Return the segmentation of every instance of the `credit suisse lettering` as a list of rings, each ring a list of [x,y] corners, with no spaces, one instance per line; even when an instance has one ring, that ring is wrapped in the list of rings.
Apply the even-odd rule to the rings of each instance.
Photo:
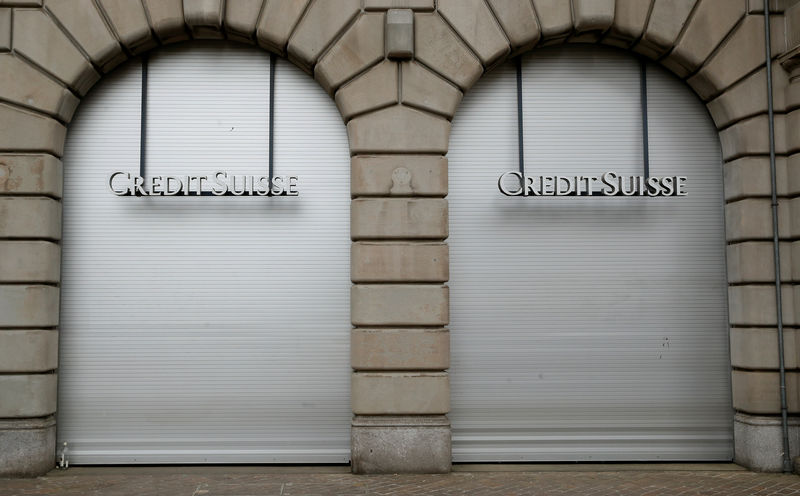
[[[686,185],[687,177],[681,176],[648,177],[642,176],[624,176],[611,171],[605,173],[598,177],[590,176],[530,176],[517,171],[509,171],[500,176],[498,183],[498,187],[505,196],[644,196],[648,197],[671,196],[687,196]],[[595,188],[599,185],[600,189]]]
[[[218,196],[226,195],[245,196],[298,196],[298,176],[275,176],[271,178],[267,176],[233,175],[223,171],[219,171],[209,176],[154,176],[145,178],[124,172],[115,172],[110,175],[108,183],[110,189],[116,196],[151,196],[200,195],[204,193],[209,193]]]

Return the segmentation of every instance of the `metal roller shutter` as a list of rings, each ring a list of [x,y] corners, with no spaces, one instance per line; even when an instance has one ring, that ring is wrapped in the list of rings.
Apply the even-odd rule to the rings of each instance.
[[[275,175],[299,175],[300,197],[115,197],[106,184],[113,170],[138,172],[141,69],[137,61],[114,71],[83,103],[70,130],[64,160],[65,177],[60,381],[58,443],[68,442],[71,464],[160,463],[343,463],[349,461],[349,155],[345,129],[332,101],[313,80],[285,61],[277,61],[275,92]],[[147,175],[228,172],[266,175],[268,162],[269,55],[247,46],[199,43],[162,49],[149,59]]]
[[[730,394],[721,156],[716,131],[703,105],[683,83],[653,64],[647,67],[651,175],[688,175],[688,196],[667,198],[505,197],[497,190],[496,181],[503,172],[517,169],[516,71],[510,63],[491,72],[467,95],[454,121],[450,150],[450,213],[453,453],[455,461],[541,461],[730,460],[732,456],[732,414]],[[620,52],[573,46],[539,52],[523,61],[524,144],[526,172],[599,175],[607,171],[642,174],[642,144],[638,61]]]

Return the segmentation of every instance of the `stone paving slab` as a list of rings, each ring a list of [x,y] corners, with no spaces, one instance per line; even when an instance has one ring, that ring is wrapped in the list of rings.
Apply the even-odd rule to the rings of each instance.
[[[167,470],[148,472],[96,469],[83,472],[79,469],[52,473],[36,479],[0,479],[0,496],[281,496],[374,495],[389,496],[412,495],[580,495],[683,496],[706,495],[737,496],[800,495],[800,477],[795,475],[761,474],[744,471],[717,470],[681,471],[588,471],[584,468],[570,471],[456,472],[444,475],[396,475],[360,476],[343,473],[247,473],[192,470],[187,472],[174,467],[172,474]]]

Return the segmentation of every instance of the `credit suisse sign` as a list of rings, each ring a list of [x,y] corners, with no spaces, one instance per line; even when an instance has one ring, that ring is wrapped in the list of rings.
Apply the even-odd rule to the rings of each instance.
[[[686,185],[687,177],[681,176],[648,177],[642,176],[626,176],[610,171],[598,176],[563,176],[559,175],[543,176],[528,175],[517,171],[510,171],[501,175],[498,181],[498,187],[501,193],[507,196],[642,196],[649,197],[672,196],[687,196]]]
[[[206,176],[154,176],[146,178],[128,173],[119,171],[111,174],[108,181],[109,188],[116,196],[173,196],[180,195],[187,196],[191,195],[240,196],[298,196],[298,176],[272,176],[234,175],[224,171],[219,171],[214,174]]]

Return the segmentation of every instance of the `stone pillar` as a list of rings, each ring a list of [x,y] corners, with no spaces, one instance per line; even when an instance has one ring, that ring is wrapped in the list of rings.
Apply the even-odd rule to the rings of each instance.
[[[351,260],[351,318],[355,328],[351,331],[352,407],[355,415],[352,426],[352,466],[355,473],[449,472],[451,461],[449,413],[449,380],[446,370],[449,366],[449,293],[444,283],[448,280],[448,247],[444,242],[448,234],[447,202],[443,199],[447,191],[447,160],[441,155],[375,155],[356,155],[352,160],[352,181],[351,234],[353,241]],[[422,126],[434,136],[439,135],[439,146],[445,145],[450,124],[445,119],[436,119]],[[404,111],[388,121],[397,133],[408,132],[404,126],[415,126],[416,111]],[[360,133],[364,128],[357,124],[351,132]]]
[[[58,350],[58,323],[60,264],[60,229],[61,163],[54,156],[45,154],[0,154],[0,271],[0,447],[0,475],[37,475],[53,468],[55,459],[55,423]]]
[[[796,461],[800,455],[800,368],[800,284],[800,230],[800,4],[795,3],[785,11],[785,46],[781,47],[783,54],[779,56],[780,67],[776,67],[776,72],[782,75],[788,74],[788,81],[779,96],[786,112],[785,137],[786,157],[784,161],[786,170],[784,179],[786,183],[785,192],[790,199],[786,201],[789,218],[788,238],[790,242],[783,246],[781,254],[782,263],[790,268],[787,280],[792,282],[794,318],[785,331],[785,353],[786,367],[791,373],[787,379],[787,397],[790,403],[790,412],[795,414],[790,420],[790,454]],[[766,436],[769,429],[773,432],[777,429],[772,426],[760,427]],[[788,255],[784,258],[783,251],[789,251]],[[773,419],[769,419],[770,425],[775,423]],[[782,273],[788,272],[782,266]]]
[[[62,173],[61,157],[66,129],[79,100],[100,77],[128,57],[91,0],[52,0],[46,7],[28,8],[42,2],[5,2],[22,8],[0,8],[0,51],[12,50],[0,55],[0,88],[4,96],[0,105],[0,476],[32,476],[44,473],[55,467],[55,419],[57,392]]]
[[[367,11],[376,13],[397,6],[386,14],[385,59],[335,91],[336,102],[347,122],[351,153],[351,236],[353,243],[351,260],[352,378],[352,464],[354,473],[449,472],[451,464],[449,409],[449,337],[448,248],[444,241],[448,236],[447,185],[447,152],[451,119],[462,96],[462,90],[472,85],[483,71],[482,63],[495,63],[510,50],[486,3],[470,1],[468,6],[445,1],[451,23],[465,27],[480,55],[474,54],[434,9],[433,1],[391,2],[367,1]],[[484,46],[471,25],[477,22],[501,41]],[[474,9],[479,15],[464,16]]]
[[[761,68],[732,86],[708,104],[718,126],[726,128],[720,133],[723,148],[726,207],[727,255],[728,262],[730,334],[734,420],[735,462],[752,469],[762,471],[780,471],[783,467],[783,445],[780,396],[779,355],[776,302],[768,129],[766,71],[764,67],[763,15],[750,15],[740,27],[739,32],[753,31],[749,36],[732,36],[732,43],[759,43],[753,50],[752,60],[761,51]],[[800,373],[798,329],[795,266],[793,242],[800,230],[795,229],[794,199],[800,192],[791,179],[788,118],[791,107],[786,97],[790,84],[788,71],[773,59],[772,63],[775,119],[775,139],[782,292],[781,297],[785,347],[784,351],[789,419],[789,436],[790,452],[796,455],[800,449],[800,397],[797,392]],[[783,16],[775,13],[772,48],[775,57],[785,51]]]
[[[387,60],[336,94],[344,116],[376,95],[364,97],[361,86],[383,78],[389,88],[381,104],[390,106],[356,117],[347,123],[353,157],[351,163],[351,237],[353,241],[351,256],[351,323],[352,408],[355,416],[352,425],[352,466],[355,473],[449,472],[451,463],[449,404],[449,322],[448,249],[444,241],[448,236],[447,189],[447,161],[444,155],[449,140],[450,122],[445,118],[402,105],[397,83],[409,65]]]

